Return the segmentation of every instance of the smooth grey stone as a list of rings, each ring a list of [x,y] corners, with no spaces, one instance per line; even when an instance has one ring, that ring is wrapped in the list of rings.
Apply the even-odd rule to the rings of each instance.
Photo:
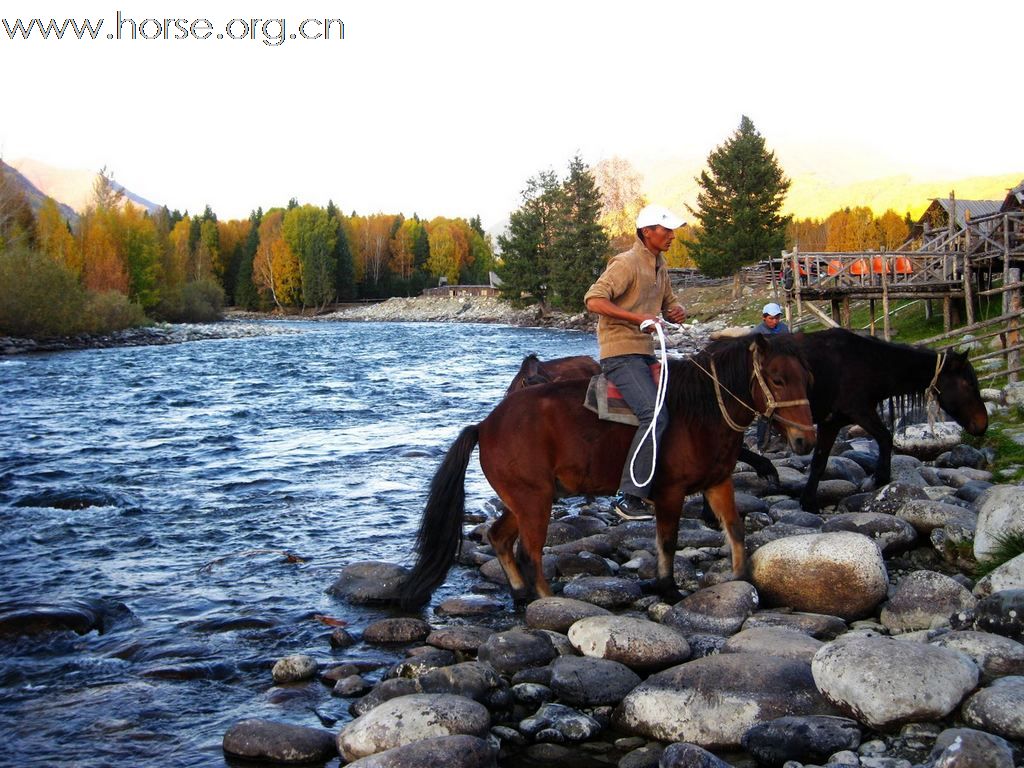
[[[640,677],[625,665],[615,661],[599,658],[565,656],[557,659],[551,664],[551,688],[557,695],[560,700],[570,705],[589,708],[594,706],[618,704],[627,694],[641,682]]]
[[[265,760],[286,765],[306,764],[329,761],[338,754],[333,734],[327,731],[290,724],[280,723],[259,719],[247,719],[234,724],[223,736],[222,749],[227,755],[252,760]]]
[[[857,749],[861,741],[861,730],[856,721],[847,718],[824,716],[788,716],[755,725],[744,734],[742,744],[762,765],[779,766],[792,759],[804,763],[822,763],[836,752]]]
[[[488,663],[501,674],[510,675],[523,668],[545,666],[558,655],[550,638],[538,631],[527,631],[514,629],[505,632],[493,633],[477,650],[478,660]]]

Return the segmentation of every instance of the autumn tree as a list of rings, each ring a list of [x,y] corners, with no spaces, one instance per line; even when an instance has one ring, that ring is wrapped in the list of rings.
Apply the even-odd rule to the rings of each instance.
[[[910,231],[905,218],[901,217],[892,209],[888,209],[876,220],[876,229],[879,239],[879,246],[891,251],[900,247],[909,237]]]
[[[301,296],[301,283],[299,262],[290,249],[282,234],[282,227],[285,211],[279,208],[268,211],[262,218],[259,228],[259,242],[253,262],[253,283],[268,296],[279,309],[297,304]]]
[[[160,244],[156,227],[152,218],[139,207],[129,202],[116,214],[118,221],[120,255],[128,275],[128,298],[145,309],[149,309],[156,305],[160,296],[159,286],[160,276]]]
[[[691,249],[698,236],[695,227],[684,226],[675,231],[675,236],[668,250],[664,255],[667,266],[671,268],[696,268],[696,263],[691,254]]]
[[[285,213],[282,224],[282,235],[292,253],[297,257],[300,267],[303,306],[321,310],[334,299],[336,266],[333,259],[336,240],[336,225],[324,209],[308,204],[291,208]]]
[[[391,232],[395,216],[380,213],[365,217],[359,230],[360,252],[363,262],[363,284],[369,295],[377,295],[389,272]]]
[[[602,160],[594,166],[594,177],[601,196],[601,207],[599,221],[613,240],[618,240],[621,247],[628,247],[635,236],[635,224],[638,213],[645,206],[647,201],[642,193],[642,175],[626,160],[616,155],[611,158]]]
[[[436,277],[444,277],[449,284],[459,284],[460,274],[471,259],[468,224],[464,220],[436,217],[426,224],[430,253],[427,265],[429,272]]]
[[[403,220],[391,240],[392,264],[392,269],[395,275],[404,280],[409,280],[412,276],[415,266],[415,256],[414,251],[419,232],[423,225],[415,218]]]
[[[786,240],[788,248],[796,248],[800,251],[813,252],[820,252],[826,250],[828,228],[826,222],[812,217],[798,220],[791,220],[787,227]]]
[[[687,206],[699,223],[698,236],[692,247],[694,259],[703,273],[712,277],[735,275],[738,279],[740,266],[779,254],[785,243],[785,232],[789,217],[780,213],[790,182],[785,176],[773,152],[767,150],[765,141],[747,116],[743,116],[737,130],[708,156],[707,167],[697,179],[700,188],[696,208]]]
[[[5,164],[0,163],[0,248],[21,245],[30,245],[34,234],[34,219],[30,204],[14,178],[13,174]]]
[[[61,213],[55,201],[46,196],[35,219],[35,238],[36,246],[40,252],[68,268],[71,273],[77,277],[81,276],[82,268],[81,255],[69,225]]]

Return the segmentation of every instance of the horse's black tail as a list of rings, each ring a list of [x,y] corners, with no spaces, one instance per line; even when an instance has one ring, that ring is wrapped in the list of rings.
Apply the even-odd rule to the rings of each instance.
[[[421,606],[427,602],[436,588],[442,584],[458,552],[461,542],[465,496],[464,481],[468,464],[479,437],[478,424],[464,428],[449,450],[432,480],[428,499],[417,538],[416,548],[417,558],[411,572],[402,585],[399,598],[403,610]]]

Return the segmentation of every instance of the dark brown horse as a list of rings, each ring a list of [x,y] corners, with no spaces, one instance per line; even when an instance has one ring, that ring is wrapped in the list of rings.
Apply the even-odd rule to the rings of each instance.
[[[506,395],[531,386],[559,381],[582,378],[589,378],[601,372],[600,366],[593,358],[586,356],[571,356],[542,361],[533,353],[524,358],[519,370],[514,377],[507,390]]]
[[[966,354],[951,352],[941,354],[926,348],[888,342],[842,329],[832,329],[819,332],[793,335],[803,352],[814,378],[809,397],[813,416],[818,428],[818,440],[812,459],[809,477],[800,499],[802,507],[807,511],[818,512],[817,488],[840,429],[849,424],[858,424],[878,443],[879,454],[874,476],[876,488],[889,483],[891,478],[892,435],[879,414],[879,405],[890,398],[932,396],[953,419],[972,435],[984,435],[988,422],[987,412],[980,395],[977,378]],[[771,471],[769,460],[744,448],[739,458],[754,467],[759,474]]]
[[[515,598],[522,601],[533,591],[544,597],[552,594],[541,567],[541,551],[545,541],[552,503],[559,495],[611,495],[616,489],[636,427],[601,420],[583,405],[587,379],[577,379],[530,387],[508,395],[481,423],[464,428],[435,474],[418,536],[416,563],[403,585],[401,599],[404,607],[423,605],[444,580],[461,542],[464,501],[464,478],[472,452],[479,442],[481,469],[506,508],[488,534]],[[679,599],[672,568],[684,496],[703,490],[726,531],[731,547],[734,574],[744,574],[743,525],[736,512],[731,474],[742,443],[742,432],[757,413],[771,413],[797,451],[811,450],[815,440],[806,394],[810,376],[800,352],[790,338],[753,337],[714,342],[692,359],[667,361],[669,375],[666,402],[670,420],[660,444],[651,497],[655,505],[658,564],[657,589],[668,599]],[[513,553],[515,539],[520,541],[519,563]]]

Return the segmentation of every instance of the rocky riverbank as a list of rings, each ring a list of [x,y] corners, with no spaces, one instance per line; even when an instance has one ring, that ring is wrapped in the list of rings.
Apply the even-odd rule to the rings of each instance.
[[[679,533],[675,577],[685,599],[669,605],[650,592],[656,567],[653,522],[618,522],[604,501],[576,498],[557,505],[548,535],[543,567],[558,596],[534,601],[523,612],[509,613],[504,576],[485,538],[493,518],[478,518],[464,539],[459,562],[480,572],[471,593],[434,604],[428,615],[392,615],[357,631],[335,630],[327,647],[279,660],[271,675],[278,686],[329,686],[334,696],[350,700],[354,720],[334,732],[251,719],[237,723],[223,738],[226,754],[281,763],[335,759],[359,766],[619,766],[623,768],[828,765],[855,768],[1021,766],[1024,752],[1024,554],[982,578],[974,576],[975,561],[989,557],[1006,532],[1024,530],[1024,487],[994,483],[983,453],[953,440],[937,458],[893,457],[893,483],[875,491],[869,479],[877,456],[873,442],[848,434],[828,462],[820,516],[801,511],[797,499],[806,481],[807,457],[773,454],[781,485],[773,487],[740,464],[734,473],[738,508],[745,517],[749,580],[733,581],[723,534],[702,522],[699,499],[688,501]],[[346,566],[330,591],[359,605],[390,601],[407,570],[381,561]],[[405,656],[385,666],[362,661],[369,647]],[[936,445],[922,445],[920,456],[936,456]]]
[[[596,326],[595,316],[585,312],[573,315],[557,312],[541,313],[537,307],[518,309],[496,298],[472,296],[453,298],[429,297],[395,298],[373,304],[351,305],[320,315],[288,315],[228,310],[222,322],[203,324],[175,324],[163,323],[106,334],[88,334],[44,340],[0,337],[0,355],[85,349],[170,344],[222,338],[233,338],[297,332],[287,327],[255,322],[261,320],[305,319],[326,322],[446,322],[491,323],[527,327],[540,327],[593,332]],[[691,322],[668,334],[668,347],[691,352],[706,343],[711,334],[728,325],[723,319],[703,323]]]

